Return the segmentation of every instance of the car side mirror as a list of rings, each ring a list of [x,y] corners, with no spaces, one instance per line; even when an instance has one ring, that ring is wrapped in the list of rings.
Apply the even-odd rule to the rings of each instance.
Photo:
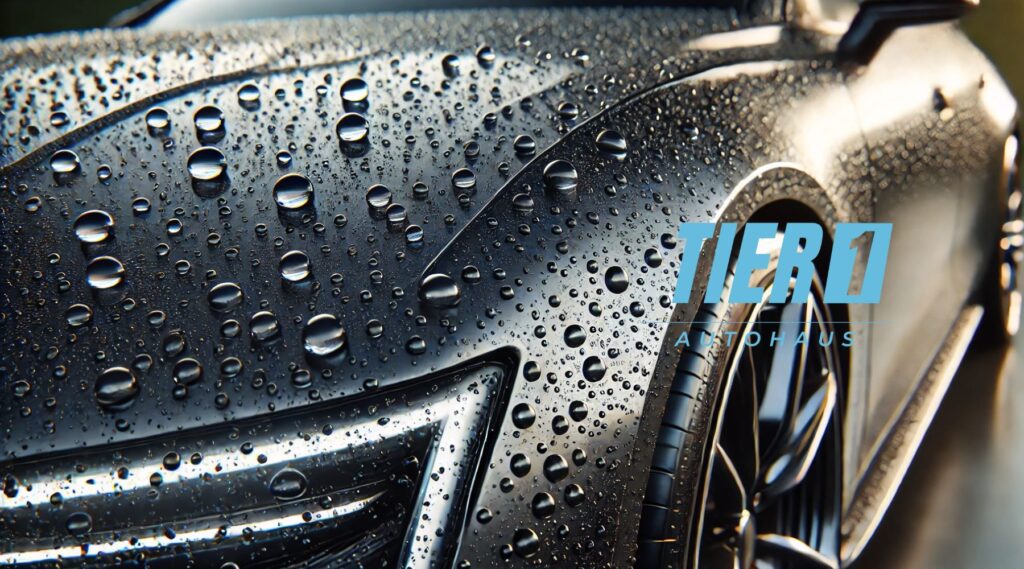
[[[861,64],[868,63],[888,36],[898,27],[942,22],[958,19],[969,10],[977,6],[979,0],[868,0],[863,2],[848,29],[841,39],[837,49],[840,60]]]

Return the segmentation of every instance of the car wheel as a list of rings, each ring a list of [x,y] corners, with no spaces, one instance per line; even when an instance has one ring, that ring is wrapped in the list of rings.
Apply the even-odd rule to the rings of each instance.
[[[1022,306],[1022,296],[1020,290],[1020,268],[1024,255],[1024,222],[1022,218],[1022,199],[1024,195],[1019,184],[1017,157],[1018,153],[1018,137],[1012,134],[1005,143],[1002,183],[1000,198],[1005,201],[1005,216],[984,289],[985,293],[986,329],[982,332],[989,338],[1011,338],[1019,331]]]
[[[770,567],[838,567],[841,504],[843,368],[838,346],[846,339],[823,302],[820,280],[815,277],[809,296],[794,299],[792,287],[788,304],[768,304],[775,264],[775,256],[769,269],[753,277],[766,288],[763,302],[756,304],[704,304],[687,334],[689,345],[683,348],[659,432],[642,511],[637,567],[765,568]]]

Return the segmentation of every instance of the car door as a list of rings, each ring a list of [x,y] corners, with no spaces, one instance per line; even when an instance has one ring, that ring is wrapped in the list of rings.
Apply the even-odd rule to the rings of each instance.
[[[955,24],[945,23],[897,28],[868,63],[850,72],[848,83],[868,145],[876,197],[875,220],[894,224],[883,297],[874,310],[868,402],[863,451],[870,459],[928,368],[970,293],[979,262],[977,248],[967,247],[975,238],[976,226],[964,220],[960,204],[980,204],[990,180],[994,122],[980,102],[986,96],[984,75],[991,68]]]

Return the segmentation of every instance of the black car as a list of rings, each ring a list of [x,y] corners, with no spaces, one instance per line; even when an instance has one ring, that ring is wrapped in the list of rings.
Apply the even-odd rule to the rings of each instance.
[[[1019,325],[1020,193],[1017,183],[1016,103],[999,74],[955,23],[969,4],[952,0],[713,0],[612,7],[497,8],[455,1],[414,12],[405,1],[179,2],[152,3],[121,18],[122,28],[0,42],[0,425],[0,566],[173,567],[840,567],[854,561],[880,522],[975,330],[1003,339]],[[802,273],[780,268],[786,228],[809,223],[824,228],[826,250],[839,225],[870,222],[892,224],[883,293],[878,304],[826,302],[827,254]],[[770,262],[748,271],[733,248],[714,277],[710,242],[695,271],[729,289],[754,284],[765,293],[756,303],[674,296],[685,247],[680,224],[779,223],[777,237],[757,242]],[[866,247],[859,247],[853,279],[867,270]],[[772,344],[736,340],[752,334],[781,338]]]

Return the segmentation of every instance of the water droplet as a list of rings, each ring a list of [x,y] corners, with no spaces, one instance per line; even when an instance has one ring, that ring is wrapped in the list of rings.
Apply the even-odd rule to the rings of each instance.
[[[147,112],[145,116],[145,121],[150,134],[155,135],[166,133],[170,126],[170,116],[166,109],[159,107],[154,107]]]
[[[74,151],[63,149],[53,153],[50,160],[50,168],[55,175],[66,175],[74,173],[78,171],[80,167],[80,161],[78,156]]]
[[[281,277],[285,280],[291,282],[299,282],[306,279],[311,275],[310,262],[309,257],[302,251],[294,250],[286,253],[281,257],[279,266]]]
[[[559,455],[552,455],[547,457],[544,463],[544,473],[546,478],[552,482],[559,482],[568,476],[569,467],[567,461]]]
[[[96,382],[94,392],[97,403],[104,409],[108,411],[118,411],[128,408],[134,401],[140,390],[137,380],[129,369],[122,367],[112,367],[101,373]]]
[[[453,173],[452,178],[452,184],[454,188],[461,190],[469,190],[475,187],[476,183],[476,179],[474,173],[467,168],[460,168]]]
[[[114,225],[114,221],[111,215],[104,211],[100,210],[89,210],[79,215],[74,222],[74,231],[77,238],[84,243],[97,243],[105,241],[110,235]]]
[[[389,188],[380,184],[375,184],[368,189],[366,195],[366,200],[369,206],[378,210],[386,208],[392,202],[392,194]]]
[[[245,83],[237,90],[237,95],[240,106],[248,110],[254,109],[258,107],[260,102],[260,90],[254,83]]]
[[[595,139],[595,143],[599,151],[618,160],[625,159],[627,151],[627,146],[625,138],[616,131],[605,129],[600,132]]]
[[[297,470],[289,468],[285,468],[275,474],[270,482],[269,489],[273,496],[277,499],[284,501],[297,499],[301,497],[306,493],[308,486],[308,482],[304,474]]]
[[[564,335],[564,341],[569,347],[574,348],[581,346],[586,341],[586,332],[580,325],[571,325],[566,328]]]
[[[369,130],[369,126],[367,121],[362,115],[355,113],[345,113],[339,120],[336,126],[337,135],[342,143],[361,143],[366,141]]]
[[[249,321],[250,332],[253,339],[258,342],[265,343],[269,342],[275,339],[279,336],[280,332],[279,322],[276,316],[270,311],[261,311],[254,314]]]
[[[442,68],[445,75],[449,77],[454,77],[458,75],[460,70],[460,58],[454,54],[447,54],[442,60]]]
[[[304,328],[302,336],[305,350],[310,354],[316,356],[326,356],[334,354],[345,348],[347,341],[346,331],[335,316],[328,314],[320,314],[310,319]]]
[[[432,306],[439,308],[448,308],[457,306],[461,300],[461,291],[455,280],[447,274],[439,273],[433,273],[424,278],[419,287],[419,296],[420,300]]]
[[[89,323],[91,321],[93,314],[92,310],[89,306],[82,304],[74,304],[67,309],[65,316],[68,324],[73,327],[79,327]]]
[[[74,512],[67,517],[66,522],[66,528],[69,534],[76,536],[83,536],[89,533],[92,528],[92,520],[88,513],[82,512]]]
[[[352,78],[345,81],[342,85],[340,91],[343,103],[346,109],[350,108],[363,108],[368,98],[369,88],[366,82],[360,78]]]
[[[571,507],[575,507],[581,504],[585,498],[585,491],[579,484],[571,484],[565,488],[564,496],[566,503]]]
[[[105,182],[109,180],[112,176],[112,170],[110,166],[106,164],[102,164],[97,170],[97,177],[101,182]]]
[[[529,458],[523,454],[519,453],[512,456],[510,460],[510,469],[513,474],[518,477],[522,477],[529,473],[531,466],[531,462]]]
[[[195,384],[202,379],[204,372],[203,366],[196,360],[192,358],[183,358],[176,363],[172,371],[172,378],[176,384],[184,386]]]
[[[521,135],[514,138],[513,146],[515,153],[520,156],[530,156],[534,154],[536,150],[536,142],[530,135]]]
[[[536,417],[536,411],[527,403],[520,403],[513,408],[512,413],[512,419],[513,423],[517,428],[522,429],[528,428],[534,424]]]
[[[194,115],[194,121],[198,139],[203,142],[211,142],[221,139],[224,135],[224,115],[222,110],[215,106],[209,105],[198,109]]]
[[[417,244],[422,243],[424,235],[423,228],[415,224],[407,227],[405,231],[406,242],[410,244]]]
[[[96,258],[89,262],[86,271],[87,284],[96,289],[108,289],[120,285],[124,281],[125,271],[121,262],[115,258],[108,256],[102,256]]]
[[[572,164],[564,160],[555,160],[548,163],[545,167],[543,173],[545,185],[551,190],[561,192],[568,192],[576,190],[578,179],[577,172]]]
[[[279,208],[286,210],[294,210],[303,208],[307,206],[312,202],[314,193],[312,184],[305,176],[295,173],[291,173],[285,175],[278,179],[274,186],[273,192],[274,198]]]
[[[496,55],[492,47],[488,45],[482,45],[477,49],[476,54],[477,59],[480,65],[484,67],[490,67],[494,62],[496,58]]]
[[[550,517],[555,512],[555,503],[554,499],[550,494],[542,492],[535,495],[532,501],[532,511],[535,517],[543,519],[542,518]]]
[[[627,288],[629,283],[627,274],[624,269],[618,266],[612,266],[606,271],[605,278],[605,283],[609,291],[616,294],[623,293]]]
[[[524,558],[529,558],[535,555],[540,550],[540,541],[538,536],[533,530],[526,528],[516,530],[513,537],[513,548],[516,554]]]
[[[276,155],[276,162],[278,166],[282,168],[286,168],[290,165],[292,161],[292,157],[291,153],[286,150],[280,150]]]
[[[211,181],[219,178],[226,172],[226,162],[225,155],[218,148],[206,146],[198,148],[190,154],[187,160],[187,168],[192,178],[198,181]]]
[[[244,299],[244,295],[241,288],[238,284],[231,282],[226,282],[218,284],[211,288],[208,294],[208,300],[211,310],[218,312],[227,312],[241,305]]]
[[[583,374],[586,379],[592,382],[600,381],[605,375],[607,370],[604,364],[598,356],[589,356],[584,360],[583,367]]]

